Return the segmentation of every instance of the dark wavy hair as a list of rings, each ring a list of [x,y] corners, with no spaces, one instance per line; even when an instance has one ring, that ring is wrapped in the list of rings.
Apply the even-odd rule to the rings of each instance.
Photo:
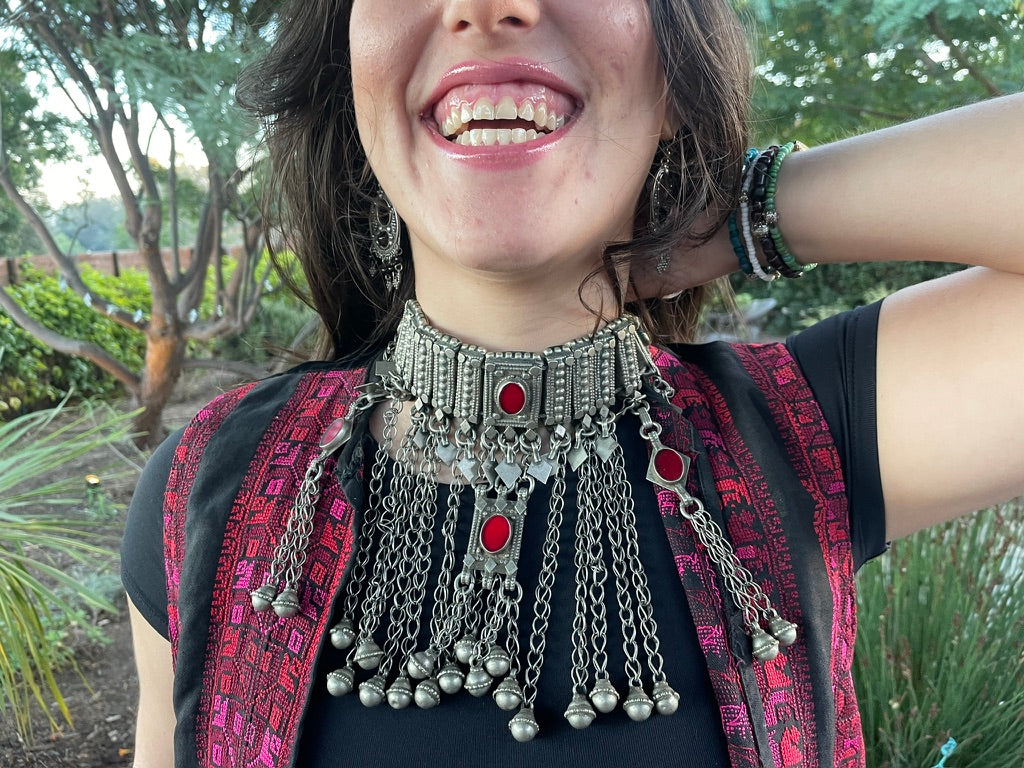
[[[238,84],[238,101],[264,122],[270,159],[266,221],[283,236],[267,240],[281,242],[296,254],[306,275],[308,291],[305,297],[322,319],[326,333],[323,355],[335,358],[362,356],[382,346],[394,333],[405,299],[413,295],[413,269],[408,264],[396,295],[388,295],[382,283],[368,272],[369,218],[376,186],[356,129],[350,66],[349,35],[350,0],[294,0],[283,12],[274,44],[266,57],[243,71]],[[678,196],[665,222],[653,234],[649,225],[649,187],[637,202],[634,240],[607,246],[603,271],[611,275],[618,260],[656,260],[683,241],[708,239],[736,203],[746,137],[752,66],[744,31],[726,0],[649,0],[654,33],[666,76],[668,105],[681,125],[674,139],[659,147],[659,156],[668,151],[682,172]],[[708,289],[699,286],[671,299],[645,299],[627,305],[642,316],[655,341],[684,341],[692,338]],[[695,229],[704,210],[720,212],[707,232]],[[411,253],[407,237],[403,234],[403,252]],[[625,296],[618,295],[619,305],[627,306]]]

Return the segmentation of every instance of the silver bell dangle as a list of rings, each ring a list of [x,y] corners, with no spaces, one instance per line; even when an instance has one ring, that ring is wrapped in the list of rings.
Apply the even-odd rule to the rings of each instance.
[[[413,654],[409,659],[407,666],[407,671],[410,677],[417,680],[423,680],[433,675],[437,660],[437,655],[429,651],[422,651]]]
[[[511,676],[504,678],[494,691],[492,695],[495,702],[499,708],[505,711],[511,711],[522,705],[524,699],[522,689],[518,682]]]
[[[679,694],[669,685],[667,681],[662,680],[655,683],[652,692],[652,698],[658,713],[664,715],[672,715],[678,710],[680,699]]]
[[[769,622],[769,633],[778,640],[780,646],[784,647],[788,647],[794,644],[797,638],[798,631],[797,625],[776,614]]]
[[[377,674],[359,685],[359,697],[360,701],[364,706],[372,708],[378,706],[385,700],[386,694],[384,676]]]
[[[590,700],[597,711],[606,714],[614,710],[618,703],[619,699],[619,694],[611,683],[607,678],[602,678],[597,680],[590,694]]]
[[[539,732],[539,727],[533,709],[528,707],[524,707],[510,720],[509,727],[511,732],[516,741],[523,743],[531,741],[536,737]]]
[[[250,592],[251,603],[254,610],[258,613],[268,612],[277,596],[277,590],[272,584],[264,584]]]
[[[597,714],[594,708],[585,695],[581,693],[575,693],[569,705],[564,714],[565,718],[574,729],[581,730],[587,728],[594,720]]]
[[[333,671],[327,675],[327,689],[331,696],[340,697],[350,693],[354,690],[355,684],[355,672],[350,666]]]
[[[333,646],[340,650],[346,650],[354,643],[356,636],[355,628],[352,621],[348,619],[343,619],[330,630],[330,639]]]
[[[354,661],[363,669],[368,671],[377,668],[383,656],[383,651],[372,638],[361,643],[356,649],[354,657]]]
[[[480,697],[486,694],[490,688],[493,682],[493,678],[480,666],[472,668],[466,677],[464,685],[466,691],[475,697]]]
[[[442,691],[447,694],[453,694],[457,693],[462,689],[465,682],[465,674],[457,664],[450,662],[444,666],[438,675],[438,684]]]
[[[437,678],[428,678],[419,682],[416,687],[414,695],[414,700],[417,706],[422,709],[430,709],[440,704],[441,698],[441,690]]]
[[[388,689],[386,695],[388,703],[393,709],[400,710],[409,707],[413,702],[414,696],[412,687],[408,677],[399,676]]]
[[[275,613],[279,618],[291,618],[295,616],[299,613],[300,605],[297,592],[294,588],[285,587],[272,602],[272,606]]]
[[[641,722],[648,719],[654,707],[654,703],[648,695],[639,686],[632,686],[623,704],[623,708],[630,719],[636,722]]]

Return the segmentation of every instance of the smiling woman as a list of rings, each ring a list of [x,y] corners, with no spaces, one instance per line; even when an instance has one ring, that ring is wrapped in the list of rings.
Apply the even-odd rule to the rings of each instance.
[[[744,124],[751,70],[739,27],[723,0],[424,0],[306,0],[291,4],[270,57],[242,79],[241,98],[266,121],[281,226],[302,264],[325,331],[324,359],[220,396],[154,454],[135,495],[122,551],[142,685],[136,764],[193,766],[448,765],[619,765],[624,753],[653,766],[863,766],[864,748],[850,671],[856,626],[853,572],[894,538],[1024,491],[1024,405],[1015,390],[1024,368],[1018,329],[1024,321],[1024,224],[1015,210],[1016,179],[1004,159],[1019,152],[1024,100],[1015,96],[806,152],[793,143],[746,151]],[[801,276],[816,260],[939,259],[982,265],[820,324],[780,345],[690,344],[706,283],[739,268],[762,280]]]

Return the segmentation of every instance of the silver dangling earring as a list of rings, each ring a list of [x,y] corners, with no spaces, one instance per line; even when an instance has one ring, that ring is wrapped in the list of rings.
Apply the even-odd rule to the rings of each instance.
[[[682,190],[682,179],[680,167],[673,162],[673,153],[680,141],[676,138],[669,143],[659,147],[660,163],[653,180],[650,195],[649,232],[654,235],[660,234],[665,228],[674,209],[678,203]],[[666,249],[659,257],[656,267],[658,273],[664,273],[670,264],[671,253]]]
[[[400,220],[395,209],[381,187],[378,185],[370,215],[370,232],[371,236],[369,272],[373,276],[381,275],[389,292],[394,293],[400,284],[403,267],[400,226]]]

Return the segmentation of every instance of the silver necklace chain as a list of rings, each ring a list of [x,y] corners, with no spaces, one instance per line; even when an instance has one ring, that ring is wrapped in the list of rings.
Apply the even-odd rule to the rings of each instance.
[[[353,404],[347,416],[330,425],[305,476],[263,585],[252,591],[253,608],[287,618],[301,610],[300,581],[327,459],[349,440],[357,417],[383,403],[383,433],[370,471],[368,505],[362,517],[354,563],[342,599],[342,619],[329,631],[332,645],[347,652],[344,666],[328,674],[327,689],[336,697],[356,691],[363,705],[430,708],[463,689],[476,697],[490,693],[500,708],[515,712],[508,727],[518,741],[529,741],[540,732],[535,706],[546,649],[564,520],[573,515],[573,605],[571,666],[566,721],[579,729],[620,705],[633,721],[676,712],[680,699],[667,680],[647,576],[640,553],[633,494],[615,429],[623,414],[636,414],[652,453],[648,479],[680,496],[680,513],[690,523],[744,619],[756,658],[767,659],[795,640],[796,626],[781,618],[701,502],[685,489],[689,458],[660,443],[661,426],[653,421],[644,385],[669,398],[673,393],[654,365],[637,318],[625,315],[592,336],[537,353],[493,353],[463,344],[430,326],[418,305],[411,301],[373,382]],[[538,482],[551,486],[546,529],[532,604],[526,607],[517,564],[529,499]],[[613,602],[620,619],[627,691],[621,700],[608,668],[608,603]],[[456,541],[460,496],[471,487],[475,501],[471,533],[463,549]],[[430,617],[423,616],[436,527],[443,549]],[[577,474],[577,509],[565,509],[568,470]],[[438,474],[443,465],[452,478],[445,500],[438,497]],[[520,638],[523,608],[530,610],[525,647]],[[419,649],[420,627],[427,620],[430,640]],[[399,416],[406,409],[410,427],[399,436]],[[466,551],[461,569],[456,561],[458,551]]]

